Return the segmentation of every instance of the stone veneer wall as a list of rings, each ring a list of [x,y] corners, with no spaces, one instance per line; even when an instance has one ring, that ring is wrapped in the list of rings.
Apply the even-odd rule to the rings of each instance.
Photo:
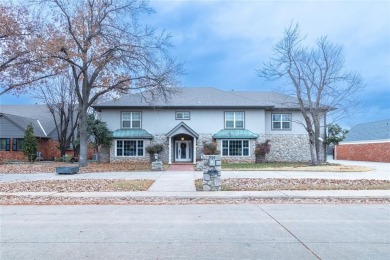
[[[256,143],[264,142],[267,138],[271,140],[271,149],[270,153],[266,155],[266,160],[272,162],[272,161],[289,162],[305,162],[310,160],[310,153],[308,139],[307,135],[303,134],[275,134],[269,135],[259,134],[258,140],[250,139],[250,156],[241,156],[237,157],[233,156],[223,156],[221,161],[226,162],[235,163],[244,162],[255,163],[255,156],[254,152]],[[156,134],[152,140],[144,140],[144,145],[145,147],[151,144],[163,144],[164,148],[162,152],[159,155],[159,159],[165,163],[168,163],[169,157],[169,139],[163,134]],[[114,140],[109,152],[109,158],[110,162],[137,161],[144,161],[149,162],[150,157],[146,150],[144,156],[140,157],[115,157],[115,142]],[[203,146],[203,142],[209,142],[213,140],[211,132],[204,134],[199,134],[199,137],[196,142],[197,157],[197,161],[201,160]],[[106,156],[105,161],[107,161],[107,152],[101,152],[102,158]],[[219,151],[221,148],[221,140],[217,140]],[[321,149],[321,158],[323,158],[323,149]],[[174,155],[172,154],[172,160]]]
[[[271,149],[270,153],[266,155],[266,161],[289,162],[305,162],[310,160],[310,150],[308,136],[303,134],[302,135],[294,134],[288,134],[284,135],[278,134],[280,135],[265,135],[264,140],[258,141],[263,143],[265,139],[270,139]]]

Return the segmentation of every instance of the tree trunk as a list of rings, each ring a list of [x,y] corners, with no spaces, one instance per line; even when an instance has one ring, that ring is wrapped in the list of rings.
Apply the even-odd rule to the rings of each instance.
[[[88,144],[87,137],[88,139],[87,132],[87,108],[84,104],[80,104],[80,115],[79,122],[80,142],[80,146],[79,163],[80,167],[84,167],[88,165],[87,157],[88,151]]]

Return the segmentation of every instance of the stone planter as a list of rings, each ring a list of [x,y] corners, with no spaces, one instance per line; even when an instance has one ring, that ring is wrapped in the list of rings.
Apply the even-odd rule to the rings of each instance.
[[[79,172],[79,167],[75,166],[65,166],[61,167],[56,167],[56,173],[59,174],[74,174]]]
[[[151,164],[151,170],[154,171],[162,171],[163,169],[163,165],[162,161],[153,161]]]
[[[220,191],[221,189],[221,157],[218,155],[202,155],[203,163],[203,190],[206,191]]]

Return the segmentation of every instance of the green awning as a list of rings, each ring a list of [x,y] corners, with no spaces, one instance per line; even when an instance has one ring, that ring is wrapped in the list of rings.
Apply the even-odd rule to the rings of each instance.
[[[143,129],[119,129],[113,132],[113,138],[116,139],[153,139],[153,135],[152,135],[145,130]]]
[[[255,139],[259,137],[259,135],[252,132],[246,129],[222,129],[217,133],[213,135],[213,138],[216,139]]]

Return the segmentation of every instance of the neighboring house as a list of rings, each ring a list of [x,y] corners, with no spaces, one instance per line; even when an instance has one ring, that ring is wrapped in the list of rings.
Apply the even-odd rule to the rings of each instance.
[[[217,141],[223,161],[244,162],[255,162],[255,156],[254,151],[256,143],[263,142],[267,139],[271,140],[271,151],[266,158],[270,161],[309,161],[310,157],[308,136],[306,130],[299,122],[303,122],[303,118],[298,109],[296,98],[273,92],[265,92],[225,91],[214,88],[182,88],[167,100],[144,93],[132,94],[120,97],[119,99],[94,105],[95,109],[101,112],[101,120],[107,123],[109,129],[113,132],[114,140],[109,152],[110,162],[123,161],[149,161],[149,157],[144,148],[152,143],[159,143],[164,145],[162,160],[166,163],[196,162],[201,157],[203,142]]]
[[[46,105],[0,105],[0,163],[9,160],[27,160],[23,152],[24,136],[24,132],[28,125],[31,123],[34,129],[34,133],[38,140],[38,150],[41,155],[41,159],[50,160],[56,157],[60,157],[60,152],[57,148],[59,144],[54,121],[52,116]],[[70,151],[71,156],[74,151]]]
[[[359,124],[351,128],[343,142],[336,146],[335,151],[335,158],[339,160],[367,161],[380,162],[390,162],[390,120],[379,121]]]

